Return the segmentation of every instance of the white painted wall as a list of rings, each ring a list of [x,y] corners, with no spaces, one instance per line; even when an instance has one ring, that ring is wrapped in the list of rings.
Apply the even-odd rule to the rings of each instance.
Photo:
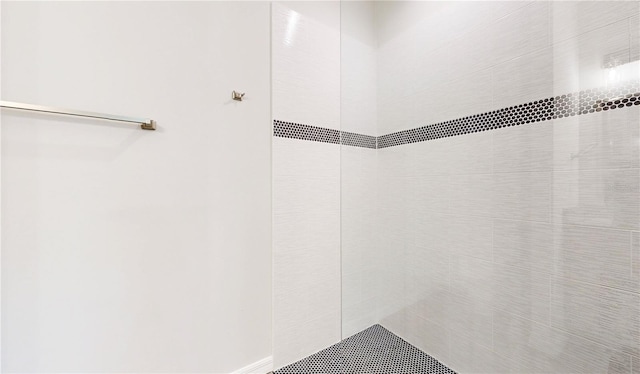
[[[132,126],[99,121],[2,110],[2,370],[6,372],[192,372],[228,373],[271,355],[271,266],[270,85],[269,4],[264,2],[2,2],[2,99],[153,118],[158,121],[158,132],[145,132]],[[244,103],[233,102],[229,95],[234,89],[246,92]]]

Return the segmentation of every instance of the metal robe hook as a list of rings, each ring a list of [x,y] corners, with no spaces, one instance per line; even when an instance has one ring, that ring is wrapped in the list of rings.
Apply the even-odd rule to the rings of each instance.
[[[235,90],[233,91],[232,92],[232,99],[238,101],[242,101],[245,94],[246,93],[241,93],[235,91]]]

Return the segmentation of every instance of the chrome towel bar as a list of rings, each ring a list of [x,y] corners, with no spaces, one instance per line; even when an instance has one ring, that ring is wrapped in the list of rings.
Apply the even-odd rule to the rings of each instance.
[[[128,117],[123,116],[91,112],[74,110],[57,108],[37,105],[13,102],[5,101],[0,101],[0,107],[21,110],[33,111],[51,113],[74,116],[93,118],[122,122],[140,124],[142,129],[147,130],[156,130],[156,122],[150,119],[144,119]]]

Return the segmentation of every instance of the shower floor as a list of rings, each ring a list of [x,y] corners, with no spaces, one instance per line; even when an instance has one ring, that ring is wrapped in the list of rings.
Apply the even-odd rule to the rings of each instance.
[[[449,369],[434,358],[416,348],[399,337],[379,325],[375,325],[332,346],[299,361],[277,370],[274,374],[341,374],[345,373],[390,374],[456,374],[453,370]]]

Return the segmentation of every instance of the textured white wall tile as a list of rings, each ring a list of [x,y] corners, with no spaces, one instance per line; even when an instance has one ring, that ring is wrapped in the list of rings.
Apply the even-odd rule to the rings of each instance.
[[[494,32],[497,26],[495,25],[486,25],[473,30],[473,32],[464,35],[455,40],[446,47],[446,51],[443,55],[443,62],[449,65],[446,75],[453,77],[460,75],[468,75],[474,72],[489,69],[496,64],[497,56],[492,54],[492,47],[490,39]]]
[[[553,55],[554,91],[556,95],[579,91],[587,89],[614,85],[622,81],[638,78],[639,72],[629,63],[629,24],[627,18],[606,26],[560,42],[553,45]],[[614,78],[604,66],[608,60],[608,56],[613,54],[618,62],[626,65],[616,67],[617,74]],[[564,2],[555,2],[554,5]]]
[[[378,120],[378,134],[385,134],[404,129],[416,127],[416,116],[413,110],[417,99],[413,87],[413,77],[418,76],[418,68],[416,60],[412,58],[413,50],[411,36],[400,38],[388,43],[378,46],[377,65],[378,72],[377,76]]]
[[[494,351],[501,356],[506,357],[519,364],[519,371],[523,373],[537,372],[544,373],[630,373],[630,359],[628,355],[605,346],[549,327],[547,325],[534,322],[528,319],[519,317],[504,311],[495,311],[494,316]]]
[[[419,126],[422,120],[415,114],[414,109],[417,104],[418,97],[413,95],[412,91],[408,89],[409,95],[405,97],[399,95],[386,97],[383,93],[383,89],[378,86],[379,91],[378,96],[378,102],[379,104],[377,116],[378,126],[378,134],[387,134],[402,130],[414,128]]]
[[[486,2],[486,6],[491,7],[492,11],[490,22],[493,22],[502,18],[523,8],[531,4],[532,1],[528,0],[522,0],[520,1],[490,1]]]
[[[387,235],[395,239],[410,240],[408,227],[410,214],[407,206],[408,196],[408,190],[410,186],[407,182],[409,178],[395,178],[382,181],[378,184],[379,191],[381,195],[378,200],[379,204],[380,220],[381,227]]]
[[[277,215],[285,213],[300,212],[325,211],[339,211],[340,207],[339,199],[340,197],[340,182],[339,178],[321,178],[307,177],[285,176],[273,176],[273,183],[274,187],[273,196],[274,214]]]
[[[447,152],[441,160],[433,160],[430,162],[442,162],[447,166],[451,174],[462,174],[491,173],[493,170],[493,134],[489,131],[484,132],[475,133],[452,137],[447,140]]]
[[[395,308],[395,310],[381,318],[381,324],[390,331],[395,334],[399,336],[406,336],[408,333],[408,329],[407,322],[409,318],[407,314],[407,310],[403,308]]]
[[[553,257],[554,253],[553,240],[553,230],[551,224],[538,222],[494,219],[493,242],[493,260],[497,263],[518,267],[526,270],[530,269],[535,271],[553,273]]]
[[[417,185],[412,196],[414,204],[413,208],[416,215],[425,217],[432,213],[447,213],[449,209],[449,205],[451,196],[451,191],[449,185],[449,176],[431,176],[416,178]]]
[[[376,32],[374,21],[375,14],[373,2],[364,1],[360,2],[341,2],[341,128],[345,131],[376,135],[377,127],[377,50]]]
[[[632,269],[632,276],[631,274],[632,279],[640,279],[640,232],[632,232],[632,244],[631,251],[632,265],[631,263]]]
[[[640,16],[636,15],[636,16],[629,18],[630,36],[630,61],[640,60]]]
[[[288,285],[283,282],[274,283],[283,291],[275,293],[274,302],[279,308],[278,313],[274,316],[274,331],[282,331],[308,324],[326,314],[340,312],[340,283],[338,278],[332,280],[326,279],[319,279],[314,279],[300,280],[293,284],[289,283]],[[339,336],[339,330],[335,331],[319,332],[319,334],[333,334]],[[323,348],[318,345],[318,349]]]
[[[550,279],[551,276],[547,273],[541,273],[530,270],[503,265],[494,264],[494,291],[492,303],[495,309],[504,310],[523,317],[543,323],[547,323],[549,319]]]
[[[449,300],[447,314],[447,326],[451,332],[464,338],[464,340],[469,340],[487,347],[492,347],[492,331],[493,327],[492,316],[492,310],[489,299],[483,299],[472,297],[463,297],[455,295],[451,295]],[[453,350],[459,347],[460,338],[451,339],[451,353],[453,356]]]
[[[456,38],[469,33],[479,27],[493,22],[529,4],[531,1],[511,1],[507,2],[495,1],[488,1],[480,3],[472,1],[461,1],[453,3],[441,2],[410,2],[383,1],[375,3],[377,35],[378,42],[383,45],[397,39],[404,39],[408,35],[417,35],[419,44],[427,53],[441,45],[448,45]]]
[[[378,269],[382,265],[376,259],[375,247],[377,244],[372,234],[377,231],[377,204],[373,203],[377,201],[376,176],[376,161],[375,150],[364,149],[353,147],[341,147],[341,209],[342,299],[342,337],[345,338],[379,322],[377,306],[379,293],[375,283],[382,274]]]
[[[512,12],[494,22],[491,26],[494,29],[487,35],[491,49],[491,53],[495,54],[495,63],[505,61],[531,52],[549,46],[549,2],[544,1],[540,2],[533,2],[521,7],[515,4],[518,8]]]
[[[553,177],[553,222],[581,225],[605,227],[632,230],[637,230],[640,226],[640,201],[638,197],[640,193],[640,169],[615,169],[583,170],[572,172],[554,172]]]
[[[640,355],[640,294],[601,286],[578,282],[561,278],[554,278],[552,284],[551,307],[551,326],[602,344],[629,354]]]
[[[558,265],[564,275],[571,273],[581,280],[631,289],[637,278],[637,234],[616,230],[607,252],[600,249],[600,237],[587,228],[588,233],[569,235],[571,246],[563,248],[564,233],[560,224],[570,223],[639,230],[639,108],[632,108],[413,144],[378,150],[379,222],[376,262],[387,265],[377,286],[384,295],[378,300],[383,322],[419,346],[432,347],[435,356],[459,372],[630,372],[630,358],[624,349],[575,334],[590,327],[597,313],[577,318],[588,321],[581,329],[561,331],[530,320],[548,323],[558,308],[558,286],[552,293],[551,280]],[[629,48],[634,32],[630,13],[618,19],[621,13],[638,8],[635,4],[586,5],[545,3],[431,3],[381,2],[375,4],[378,27],[378,135],[597,86],[611,85],[602,67],[605,55]],[[562,251],[577,256],[579,249],[595,254],[563,265],[553,255]],[[638,301],[623,297],[601,306],[627,308]],[[581,311],[570,302],[564,303],[567,320]],[[626,65],[622,79],[634,78],[634,65]],[[611,324],[623,324],[621,315],[607,314]],[[442,349],[442,339],[450,340],[450,353]],[[602,10],[606,22],[594,21]],[[629,244],[625,253],[622,236],[626,235]],[[572,300],[589,293],[581,289]],[[572,14],[579,19],[560,21]],[[634,321],[624,326],[638,327]],[[548,347],[540,347],[548,339]]]
[[[455,297],[464,298],[471,301],[476,302],[480,305],[491,305],[494,292],[494,288],[495,270],[492,262],[469,257],[452,255],[450,265],[451,278],[450,283],[450,291]]]
[[[335,263],[340,261],[339,253],[335,253],[335,249],[327,245],[318,245],[314,243],[310,243],[306,247],[295,250],[287,251],[280,251],[274,254],[273,263],[274,269],[278,271],[278,275],[274,280],[274,288],[278,289],[285,290],[291,287],[312,287],[317,284],[321,284],[331,279],[340,278],[340,269],[335,266]],[[275,298],[279,300],[283,293],[278,292]],[[279,305],[284,309],[289,309],[284,306],[286,301]],[[286,297],[289,293],[284,293]]]
[[[272,172],[274,176],[316,177],[340,177],[340,168],[336,168],[336,165],[340,165],[341,150],[339,145],[333,144],[278,137],[272,137]]]
[[[408,155],[407,148],[401,146],[399,147],[394,147],[384,148],[377,151],[377,167],[380,174],[386,178],[390,176],[408,176],[410,172],[410,159]]]
[[[340,129],[340,43],[339,22],[340,10],[338,2],[334,2],[309,4],[308,9],[293,9],[289,6],[275,2],[272,7],[272,61],[273,117],[277,119],[336,129]],[[337,24],[323,22],[316,17],[321,11],[326,18],[334,17]]]
[[[543,48],[550,46],[549,29],[549,2],[533,2],[484,27],[478,28],[458,39],[450,47],[452,52],[457,58],[452,62],[455,70],[459,74],[465,74],[487,68],[492,66]]]
[[[527,220],[545,222],[549,222],[551,214],[551,172],[530,172],[528,173],[498,173],[494,174],[494,188],[493,192],[494,196],[493,205],[495,218]]]
[[[553,156],[554,170],[600,169],[637,168],[640,164],[640,128],[638,124],[640,120],[640,106],[631,108],[590,114],[590,115],[557,119],[553,121]]]
[[[343,339],[353,335],[379,322],[376,309],[376,302],[375,298],[370,300],[361,300],[361,302],[351,306],[343,304],[342,313],[342,337]]]
[[[378,9],[380,13],[405,13],[406,18],[413,18],[413,22],[406,20],[398,24],[392,24],[388,21],[398,21],[398,17],[380,17],[382,22],[387,22],[383,26],[392,26],[379,31],[383,41],[397,36],[398,31],[404,27],[409,30],[405,31],[416,35],[418,43],[421,47],[421,51],[416,51],[419,57],[426,57],[418,61],[423,62],[428,61],[427,54],[440,46],[449,44],[454,39],[485,23],[490,21],[494,11],[493,7],[483,4],[465,1],[450,4],[439,2],[433,2],[421,4],[401,4],[401,2],[379,2]]]
[[[553,96],[554,91],[553,50],[551,47],[534,51],[497,65],[492,68],[493,74],[493,108],[498,109],[529,102]]]
[[[446,221],[447,225],[446,232],[446,245],[439,250],[461,255],[468,256],[490,261],[493,259],[493,233],[494,229],[492,220],[477,219],[477,217],[461,216],[448,216]]]
[[[405,145],[410,154],[409,160],[411,169],[413,174],[419,176],[446,175],[451,173],[449,166],[446,162],[446,158],[449,153],[448,146],[450,138],[440,139]]]
[[[563,225],[555,227],[554,232],[555,256],[555,275],[561,277],[623,289],[636,293],[640,291],[640,280],[638,273],[634,274],[632,261],[634,261],[631,245],[631,232],[626,231],[576,226]]]
[[[340,229],[340,216],[339,211],[312,211],[300,213],[280,214],[273,216],[273,247],[277,248],[277,252],[295,251],[313,245],[339,245],[340,235],[335,231]]]
[[[341,192],[341,146],[334,144],[286,139],[273,137],[273,308],[274,364],[276,368],[300,359],[336,342],[341,338],[340,314],[341,302],[340,266]],[[316,2],[302,3],[292,2],[272,4],[272,114],[275,119],[336,129],[340,129],[340,7],[338,2]],[[353,178],[349,185],[356,186],[360,180]]]
[[[447,305],[447,315],[446,322],[449,329],[477,343],[491,347],[492,315],[493,278],[494,270],[491,262],[460,256],[453,256],[451,260],[451,282],[450,289],[451,293]]]
[[[448,290],[448,285],[445,287],[437,286],[432,284],[422,285],[421,296],[414,304],[407,306],[407,310],[412,314],[442,326],[447,326],[448,316],[448,310],[449,300],[451,296]]]
[[[446,362],[448,358],[449,347],[451,343],[450,340],[449,331],[446,327],[414,315],[409,314],[407,325],[408,334],[402,338],[424,352],[430,355]]]
[[[408,33],[414,35],[413,44],[406,47],[413,49],[413,57],[418,61],[419,73],[414,78],[416,90],[425,90],[430,87],[435,91],[440,91],[446,87],[435,89],[435,87],[450,81],[449,77],[458,77],[462,74],[468,80],[472,71],[462,71],[454,69],[453,63],[460,59],[460,55],[452,52],[451,46],[474,33],[476,29],[480,29],[530,3],[525,1],[501,2],[484,2],[460,1],[458,2],[430,2],[422,4],[423,9],[413,4],[403,6],[401,2],[381,2],[377,3],[379,9],[386,8],[386,12],[407,12],[407,18],[414,18],[418,20],[405,31],[401,28],[408,26],[406,21],[401,25],[396,24],[393,29],[384,29],[380,31],[380,39],[385,41],[397,37],[398,30],[403,30],[398,38],[402,38]],[[382,23],[392,17],[380,17]],[[416,50],[415,45],[421,46]]]
[[[404,285],[404,295],[408,305],[412,305],[424,296],[424,291],[434,287],[442,288],[447,287],[449,280],[449,256],[441,249],[445,247],[421,247],[413,245],[408,245],[406,252],[406,262],[403,267]]]
[[[493,149],[494,171],[499,173],[508,172],[539,171],[548,171],[552,169],[553,153],[553,138],[554,132],[553,122],[551,122],[504,128],[487,132],[493,135]]]
[[[564,1],[560,2],[551,2],[551,19],[552,37],[554,42],[558,42],[589,31],[598,29],[610,24],[621,20],[625,20],[629,17],[640,12],[640,5],[636,2],[601,1],[595,2],[569,1]]]
[[[450,359],[446,364],[460,374],[467,373],[477,373],[490,374],[499,373],[503,374],[510,373],[518,373],[518,367],[508,359],[498,355],[485,345],[474,342],[453,331],[450,338],[452,343],[450,347]]]
[[[411,110],[413,123],[412,128],[431,124],[492,110],[492,96],[491,92],[492,72],[491,68],[464,74],[455,74],[453,79],[437,84],[431,81],[424,82],[422,86],[418,86],[419,83],[414,81],[413,93],[409,99],[414,101]]]
[[[278,366],[298,360],[339,340],[340,336],[340,229],[339,184],[334,180],[328,190],[336,191],[323,202],[308,196],[307,203],[303,204],[276,198],[274,193],[274,212],[286,212],[281,214],[275,214],[273,220],[273,274],[274,299],[273,303],[274,357]],[[314,180],[310,178],[309,190],[323,195],[322,179]],[[292,334],[296,326],[316,326],[315,329],[307,328],[292,342],[286,334]],[[327,326],[312,322],[324,315],[324,323],[329,324],[328,318],[336,318],[333,328],[325,331],[318,330]],[[303,207],[299,211],[290,213],[291,205]],[[274,192],[279,189],[287,191],[282,185],[275,183]],[[295,184],[296,178],[286,177],[289,183]],[[336,207],[327,209],[331,204]]]
[[[340,310],[333,313],[320,315],[307,323],[287,329],[274,329],[274,341],[278,343],[274,345],[274,367],[279,368],[303,358],[334,344],[340,340]]]
[[[449,213],[457,215],[467,215],[485,217],[491,217],[493,213],[492,195],[494,188],[494,182],[491,174],[474,174],[472,175],[461,175],[451,176],[449,184],[451,191],[449,192],[450,196]]]
[[[640,358],[635,356],[631,356],[632,362],[632,374],[639,374],[640,372]]]
[[[363,246],[375,229],[375,220],[378,206],[372,202],[377,200],[375,160],[375,150],[365,149],[354,147],[341,147],[341,201],[342,237],[343,245],[357,244]],[[343,253],[350,252],[343,248]]]

